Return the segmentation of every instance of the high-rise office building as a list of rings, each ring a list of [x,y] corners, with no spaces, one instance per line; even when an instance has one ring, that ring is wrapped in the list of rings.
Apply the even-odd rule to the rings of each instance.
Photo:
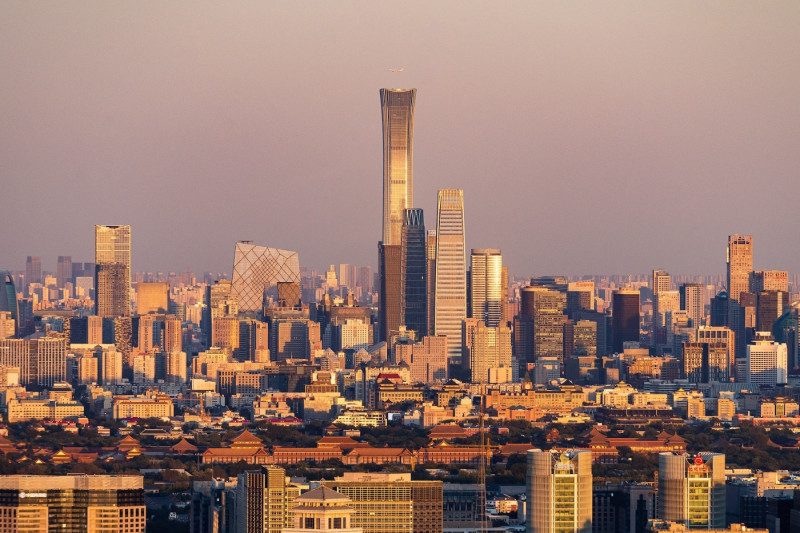
[[[415,331],[419,339],[427,334],[427,273],[426,236],[423,213],[422,209],[404,209],[401,242],[401,313],[406,329]]]
[[[516,335],[517,359],[529,364],[537,362],[541,358],[555,358],[563,362],[563,338],[564,311],[566,303],[566,297],[565,293],[539,286],[525,286],[520,292],[520,314],[517,321]]]
[[[448,353],[449,365],[461,366],[462,340],[461,336],[462,322],[467,312],[465,238],[463,190],[445,189],[438,192],[435,275],[434,334],[448,336]]]
[[[592,533],[592,460],[590,451],[570,451],[559,453],[535,449],[527,451],[527,532],[532,533]]]
[[[670,291],[672,286],[671,277],[665,270],[653,270],[652,279],[653,307],[653,326],[654,331],[658,327],[663,326],[663,321],[664,311],[659,308],[659,300],[658,295],[663,292]],[[661,322],[658,321],[660,317]]]
[[[56,276],[57,284],[57,288],[64,288],[66,283],[72,281],[72,261],[71,256],[58,256]]]
[[[380,340],[389,342],[392,337],[398,334],[403,318],[401,314],[401,308],[402,296],[401,291],[403,274],[402,269],[402,245],[389,245],[379,242],[379,313],[378,317]]]
[[[252,241],[238,241],[235,246],[231,292],[236,298],[238,302],[238,311],[250,312],[262,310],[265,291],[276,286],[278,282],[300,282],[298,252],[253,245]]]
[[[131,283],[131,225],[108,226],[98,224],[95,228],[95,291],[96,315],[105,318],[130,317],[131,313],[130,297]]]
[[[789,293],[780,291],[763,291],[756,294],[757,299],[756,318],[756,331],[772,331],[774,325],[777,320],[789,306]]]
[[[755,383],[768,386],[785,385],[787,381],[788,367],[788,356],[787,345],[769,340],[757,337],[753,343],[746,346],[746,353],[747,383]]]
[[[299,488],[289,483],[284,469],[270,466],[263,467],[262,471],[248,471],[238,475],[236,491],[236,533],[279,533],[285,528],[292,527],[294,522],[292,512],[296,498],[299,494]]]
[[[28,256],[26,259],[25,286],[27,287],[32,283],[42,283],[43,281],[41,265],[41,257],[37,256]]]
[[[749,292],[756,294],[766,291],[775,291],[788,292],[788,271],[769,270],[765,271],[754,271],[750,273]]]
[[[746,354],[745,310],[741,304],[741,294],[749,291],[750,274],[753,270],[753,247],[752,236],[735,234],[728,237],[727,254],[727,283],[728,305],[728,325],[734,332],[736,336],[736,358],[744,358]]]
[[[511,364],[512,360],[511,331],[506,325],[491,327],[487,326],[482,320],[475,318],[469,318],[464,320],[463,340],[464,344],[462,352],[464,360],[465,374],[469,376],[472,383],[494,383],[511,381],[512,375]]]
[[[502,256],[499,249],[472,249],[470,267],[470,308],[472,312],[472,317],[483,321],[487,327],[496,327],[501,325],[505,288],[502,283]]]
[[[684,376],[690,383],[728,382],[730,377],[730,366],[728,346],[724,343],[700,342],[682,342],[682,355],[684,367]]]
[[[666,327],[666,317],[667,313],[677,311],[681,309],[680,304],[680,291],[669,290],[667,291],[661,291],[654,295],[654,302],[653,306],[654,312],[654,320],[653,322],[656,327]]]
[[[595,309],[594,293],[595,287],[594,281],[569,282],[566,300],[566,308],[568,316],[574,319],[574,313],[581,310],[592,311]]]
[[[705,293],[705,286],[701,283],[686,283],[680,286],[680,308],[686,311],[689,318],[691,319],[693,327],[698,327],[703,325],[703,320],[705,316],[705,304],[706,300]]]
[[[212,284],[207,285],[205,290],[203,314],[201,320],[201,328],[205,347],[212,347],[212,337],[213,323],[216,319],[227,316],[236,316],[238,313],[238,299],[232,292],[230,280],[221,279],[216,281]]]
[[[699,528],[703,529],[724,528],[726,519],[726,496],[725,455],[717,453],[701,453],[693,458],[684,453],[662,452],[659,456],[658,487],[658,518],[683,524],[689,528]]]
[[[426,272],[427,280],[427,331],[431,334],[434,330],[435,286],[435,269],[436,247],[436,229],[428,229],[426,240],[426,252],[427,268]]]
[[[17,295],[13,278],[11,274],[7,271],[0,271],[0,311],[8,312],[11,319],[15,321],[15,333],[19,325],[19,311]]]
[[[620,289],[613,292],[612,299],[613,308],[612,325],[613,349],[615,352],[622,353],[624,342],[633,341],[639,342],[640,325],[640,294],[638,290],[632,289]]]
[[[63,476],[13,475],[0,477],[0,489],[3,495],[0,501],[0,533],[21,532],[45,532],[52,531],[98,533],[145,533],[146,513],[142,476],[72,475]]]
[[[700,326],[697,330],[697,342],[724,346],[728,368],[727,373],[727,381],[734,379],[744,381],[744,376],[740,377],[736,375],[735,346],[735,337],[733,331],[726,327]]]
[[[418,343],[395,344],[394,363],[405,362],[408,366],[412,383],[423,383],[442,382],[446,381],[448,376],[447,353],[447,339],[443,336],[426,336]]]
[[[136,287],[137,301],[137,314],[141,315],[145,315],[149,313],[167,313],[169,309],[169,283],[161,282],[139,282]]]
[[[413,140],[414,108],[416,96],[416,89],[389,89],[385,88],[380,90],[383,137],[383,214],[382,241],[385,246],[400,245],[404,210],[413,207]]]
[[[238,360],[243,361],[257,361],[257,356],[266,356],[265,360],[269,361],[269,326],[266,322],[262,322],[254,319],[244,319],[239,322],[239,333]]]

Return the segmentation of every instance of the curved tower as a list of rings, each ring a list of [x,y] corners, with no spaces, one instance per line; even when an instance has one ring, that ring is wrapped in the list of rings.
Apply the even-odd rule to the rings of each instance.
[[[404,210],[413,206],[413,123],[416,89],[394,89],[382,88],[380,92],[382,115],[383,143],[383,217],[382,241],[385,246],[400,245]]]

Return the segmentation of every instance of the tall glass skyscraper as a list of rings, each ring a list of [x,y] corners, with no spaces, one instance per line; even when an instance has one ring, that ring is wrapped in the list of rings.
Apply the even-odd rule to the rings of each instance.
[[[505,288],[502,279],[502,256],[499,249],[472,249],[471,254],[470,281],[470,306],[473,318],[481,319],[487,327],[496,327],[500,325]]]
[[[401,269],[402,273],[401,284],[401,311],[406,328],[416,331],[418,340],[427,334],[427,269],[426,234],[422,209],[415,208],[404,210],[401,244]]]
[[[416,89],[391,89],[385,88],[380,90],[382,114],[383,144],[383,215],[382,241],[384,245],[400,245],[404,210],[413,206],[413,138],[414,106],[416,95]]]
[[[434,335],[447,335],[448,361],[451,366],[461,366],[462,334],[462,322],[466,316],[467,309],[465,240],[463,190],[445,189],[438,192],[435,278]]]
[[[98,224],[95,228],[95,291],[96,315],[106,318],[131,317],[131,299],[130,295],[131,283],[131,225],[107,226]]]

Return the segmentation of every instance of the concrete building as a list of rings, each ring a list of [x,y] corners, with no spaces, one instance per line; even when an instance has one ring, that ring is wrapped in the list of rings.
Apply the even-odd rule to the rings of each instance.
[[[563,532],[592,533],[592,457],[589,451],[571,451],[560,453],[535,449],[527,451],[527,505],[528,509],[526,523],[528,533],[558,533]]]
[[[50,476],[16,475],[0,477],[0,490],[4,494],[0,500],[0,533],[22,532],[81,531],[88,533],[145,533],[146,513],[142,476],[73,475],[64,476]]]
[[[472,383],[491,383],[490,376],[497,376],[497,370],[503,368],[507,369],[507,379],[501,380],[504,382],[511,381],[511,365],[512,359],[511,336],[511,330],[506,326],[488,327],[481,318],[468,318],[463,321],[463,358],[465,374]]]
[[[396,344],[394,348],[395,365],[404,362],[408,365],[412,383],[422,383],[445,382],[448,377],[447,352],[447,338],[443,336],[424,336],[419,343]]]
[[[702,326],[705,315],[705,305],[706,301],[705,290],[705,286],[701,283],[686,283],[680,286],[680,308],[686,311],[694,327]]]

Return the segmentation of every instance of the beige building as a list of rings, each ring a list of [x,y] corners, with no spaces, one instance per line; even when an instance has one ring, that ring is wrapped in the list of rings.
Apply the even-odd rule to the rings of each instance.
[[[119,396],[114,398],[113,407],[113,419],[132,418],[170,417],[174,415],[174,406],[171,398],[165,395],[157,394],[153,394],[148,396]]]
[[[373,473],[345,472],[342,477],[337,478],[333,481],[322,481],[324,486],[348,497],[352,501],[348,505],[353,509],[352,526],[363,529],[364,533],[428,533],[441,532],[443,527],[443,486],[441,481],[412,481],[409,473]]]
[[[511,339],[511,330],[507,326],[487,327],[484,321],[476,318],[468,318],[463,321],[463,340],[464,344],[462,351],[465,371],[469,373],[471,383],[485,383],[489,381],[490,370],[502,368],[510,368],[512,356]]]
[[[269,466],[260,471],[249,471],[238,475],[236,490],[236,533],[280,533],[295,524],[292,512],[296,499],[299,495],[299,488],[289,483],[283,468]]]
[[[145,315],[149,313],[164,313],[168,312],[169,291],[169,284],[164,282],[154,282],[150,283],[144,282],[139,282],[136,289],[137,299],[137,311],[139,315]]]
[[[590,451],[568,451],[560,454],[536,449],[527,451],[527,503],[529,511],[527,515],[527,532],[532,533],[558,533],[566,531],[578,533],[592,533],[592,456]]]
[[[408,366],[410,373],[410,381],[414,383],[423,383],[444,382],[447,378],[447,338],[443,336],[424,336],[419,344],[396,344],[394,348],[395,363],[405,362]]]
[[[0,477],[0,491],[6,493],[0,505],[0,533],[46,533],[54,531],[82,531],[88,533],[144,533],[146,526],[146,510],[144,502],[143,477],[139,476],[74,475],[55,476],[14,475]]]
[[[296,506],[293,510],[294,519],[294,527],[284,528],[281,533],[308,533],[333,531],[337,533],[364,533],[362,528],[351,527],[353,510],[350,504],[350,499],[330,489],[321,486],[304,493],[296,498]]]
[[[83,404],[72,401],[60,401],[48,399],[11,399],[7,405],[8,419],[9,423],[33,420],[52,420],[59,421],[69,417],[84,416],[85,412]]]
[[[658,518],[671,521],[685,523],[688,527],[708,529],[724,527],[726,518],[725,454],[715,453],[702,453],[692,458],[684,453],[662,452],[659,456],[658,489]]]

